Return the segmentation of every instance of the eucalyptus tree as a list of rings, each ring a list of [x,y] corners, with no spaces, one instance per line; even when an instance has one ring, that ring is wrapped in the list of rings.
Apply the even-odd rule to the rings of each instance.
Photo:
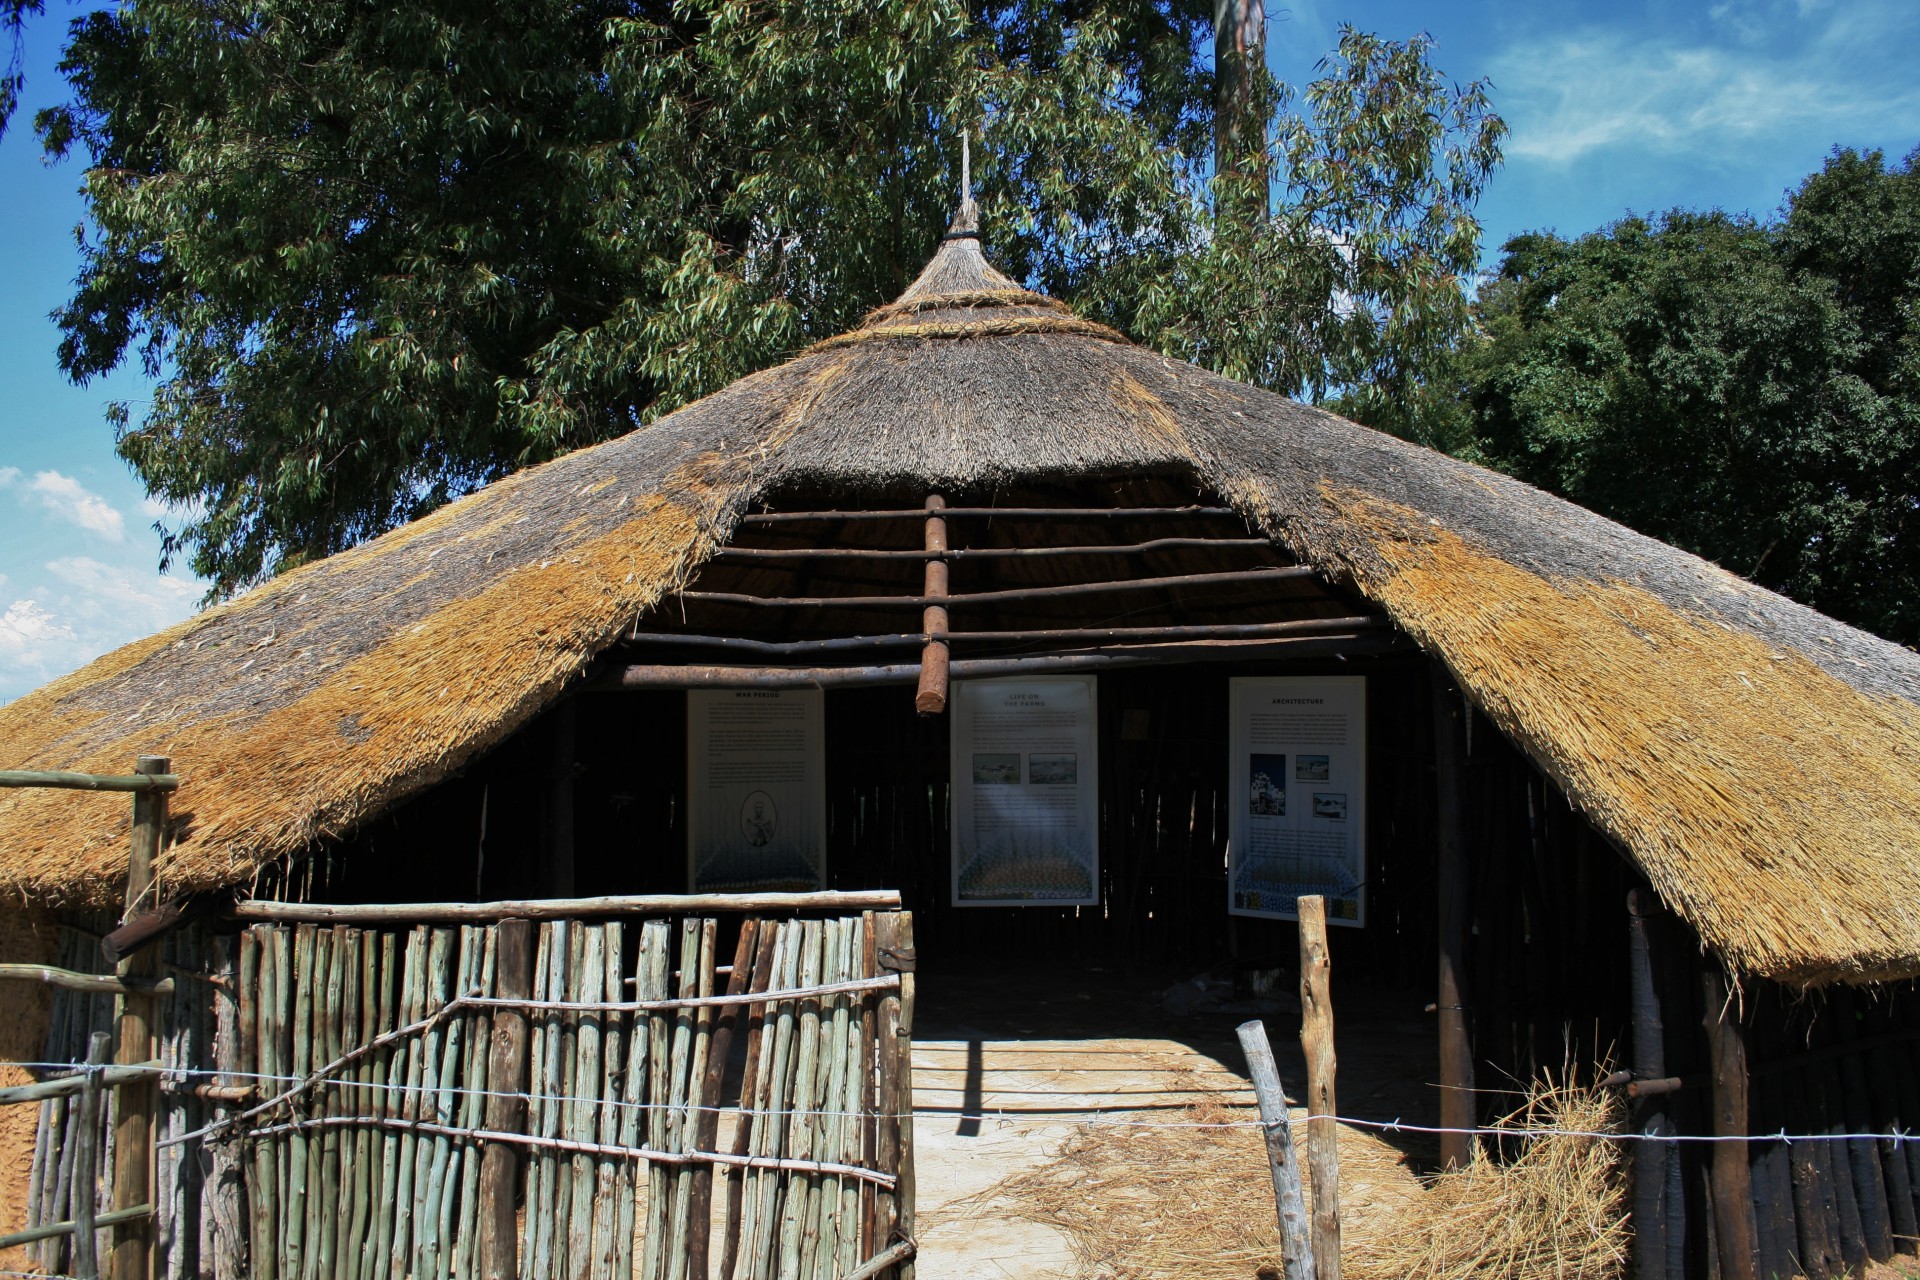
[[[86,158],[84,268],[60,320],[62,367],[82,381],[134,357],[162,381],[152,405],[119,416],[120,448],[154,495],[177,507],[165,544],[224,593],[403,522],[507,472],[631,429],[849,325],[905,286],[953,209],[960,134],[970,131],[990,252],[1003,269],[1165,349],[1290,392],[1396,380],[1443,346],[1465,311],[1460,281],[1478,249],[1470,204],[1496,161],[1500,127],[1479,86],[1447,90],[1420,38],[1400,44],[1352,32],[1299,98],[1254,67],[1260,127],[1243,131],[1249,155],[1274,166],[1275,213],[1250,217],[1214,175],[1213,7],[1195,0],[513,0],[134,0],[75,21],[63,65],[72,100],[36,121],[48,150]]]

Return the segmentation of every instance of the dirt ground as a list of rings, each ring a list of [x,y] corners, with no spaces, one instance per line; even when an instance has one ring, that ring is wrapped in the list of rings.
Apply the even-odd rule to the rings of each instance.
[[[1097,1280],[1110,1274],[1095,1242],[1037,1220],[1006,1181],[1050,1166],[1079,1125],[1191,1123],[1197,1116],[1248,1119],[1256,1113],[1233,1028],[1253,1015],[1264,1019],[1291,1099],[1297,1104],[1304,1079],[1296,1012],[1273,1006],[1174,1015],[1161,1006],[1159,981],[1096,971],[1074,974],[1063,990],[1043,990],[1028,973],[1022,980],[928,973],[918,983],[914,1063],[919,1273],[925,1280],[1015,1277]],[[1424,1123],[1433,1116],[1431,1019],[1405,998],[1342,990],[1336,1007],[1341,1110],[1354,1114]],[[1348,1129],[1342,1133],[1343,1220],[1356,1225],[1415,1192],[1414,1168],[1433,1155],[1423,1144]],[[1272,1216],[1271,1185],[1258,1178],[1246,1187],[1246,1213]],[[1257,1129],[1232,1131],[1256,1149]],[[1089,1182],[1088,1198],[1102,1194]]]

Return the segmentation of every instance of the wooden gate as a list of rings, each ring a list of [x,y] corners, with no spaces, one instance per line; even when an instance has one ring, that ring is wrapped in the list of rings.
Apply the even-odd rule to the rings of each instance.
[[[262,1280],[362,1280],[497,1275],[543,1280],[833,1278],[857,1274],[911,1233],[910,1124],[903,1123],[911,988],[901,990],[911,926],[903,912],[834,919],[740,922],[730,964],[719,963],[720,920],[587,923],[565,920],[387,931],[309,925],[254,925],[238,939],[238,1030],[218,1065],[235,1078],[270,1082],[261,1100],[227,1117],[207,1137],[227,1145],[244,1176],[249,1274]],[[742,1075],[728,1072],[744,1029]],[[716,1225],[721,1256],[708,1256]]]

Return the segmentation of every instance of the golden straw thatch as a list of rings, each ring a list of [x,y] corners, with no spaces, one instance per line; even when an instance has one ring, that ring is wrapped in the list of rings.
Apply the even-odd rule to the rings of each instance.
[[[1139,475],[1176,477],[1220,496],[1295,555],[1374,601],[1454,671],[1465,689],[1643,869],[1663,897],[1727,960],[1746,972],[1800,984],[1920,975],[1920,658],[1517,482],[1122,342],[993,271],[972,239],[950,237],[914,287],[855,331],[626,436],[512,477],[399,531],[284,577],[0,708],[0,764],[123,772],[138,753],[170,753],[188,781],[176,800],[182,824],[162,872],[168,894],[235,883],[429,785],[528,720],[621,631],[692,573],[757,498],[799,484],[860,496],[906,487],[985,496],[1013,484]],[[125,798],[19,791],[0,793],[0,885],[49,902],[110,901],[124,859]]]

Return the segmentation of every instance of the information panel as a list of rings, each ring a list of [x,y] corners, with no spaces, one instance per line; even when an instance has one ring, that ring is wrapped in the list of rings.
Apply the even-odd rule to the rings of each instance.
[[[1230,740],[1229,909],[1234,914],[1296,920],[1298,896],[1324,894],[1329,923],[1360,927],[1365,919],[1365,678],[1344,676],[1230,679]]]
[[[1095,677],[1088,676],[953,682],[951,689],[952,728],[953,898],[956,906],[1033,905],[1091,905],[1098,902],[1098,832]]]
[[[697,690],[688,692],[688,835],[690,891],[805,891],[823,888],[825,871],[824,702],[822,690]]]

